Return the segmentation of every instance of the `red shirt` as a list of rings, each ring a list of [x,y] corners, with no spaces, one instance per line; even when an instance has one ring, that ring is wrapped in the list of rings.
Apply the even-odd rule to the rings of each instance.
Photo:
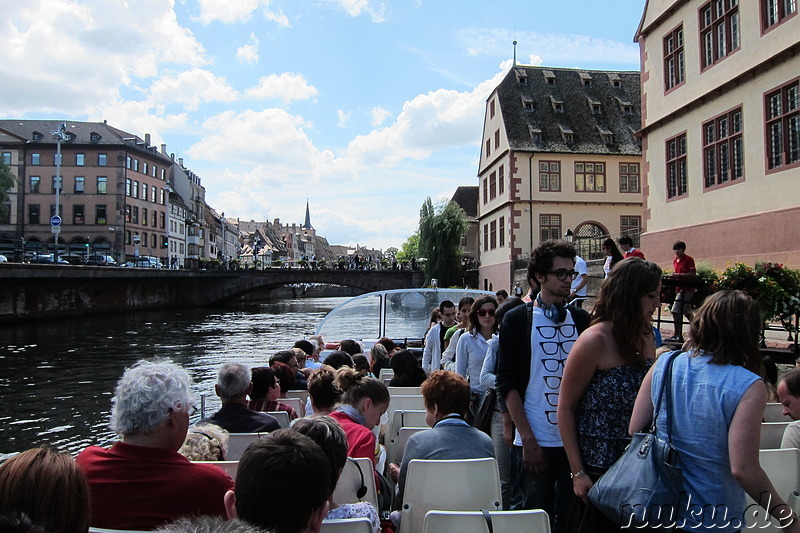
[[[676,256],[673,260],[673,272],[676,274],[688,274],[686,273],[696,274],[696,266],[693,258],[684,253],[682,257]],[[681,292],[685,290],[687,292],[694,292],[697,290],[693,288],[676,287],[676,292]]]
[[[635,248],[631,248],[626,252],[624,252],[623,256],[624,258],[633,257],[638,257],[644,260],[645,260],[645,258],[644,254],[640,250]]]
[[[232,479],[219,468],[209,465],[193,463],[178,453],[169,449],[138,446],[118,442],[108,449],[95,446],[88,447],[77,456],[76,462],[86,475],[89,484],[92,514],[91,526],[101,528],[145,530],[152,530],[182,516],[195,515],[213,515],[226,517],[223,501],[225,493],[235,487]]]
[[[374,467],[377,465],[376,451],[377,443],[374,433],[363,425],[353,420],[345,413],[341,411],[334,411],[329,415],[336,420],[345,432],[348,444],[348,457],[359,458],[369,458],[372,462]],[[380,482],[377,472],[374,472],[376,480],[376,486],[380,487]]]

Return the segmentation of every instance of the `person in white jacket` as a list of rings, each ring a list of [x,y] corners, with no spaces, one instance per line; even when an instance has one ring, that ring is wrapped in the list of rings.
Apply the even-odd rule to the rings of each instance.
[[[433,371],[441,369],[441,364],[442,348],[445,334],[449,328],[455,325],[456,311],[455,304],[451,301],[445,300],[440,303],[439,309],[441,316],[441,321],[430,329],[426,337],[423,355],[422,368],[428,374]]]

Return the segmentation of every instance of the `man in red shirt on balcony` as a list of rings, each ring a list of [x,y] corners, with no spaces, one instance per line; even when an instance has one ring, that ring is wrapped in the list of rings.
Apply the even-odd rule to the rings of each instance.
[[[690,320],[692,316],[692,308],[691,301],[697,289],[692,288],[682,287],[676,287],[676,297],[672,308],[672,312],[674,327],[674,335],[666,340],[668,342],[684,342],[682,331],[683,321],[683,316]],[[673,246],[675,257],[673,261],[673,278],[680,278],[693,280],[697,278],[695,262],[693,258],[685,253],[686,245],[683,241],[676,241]]]

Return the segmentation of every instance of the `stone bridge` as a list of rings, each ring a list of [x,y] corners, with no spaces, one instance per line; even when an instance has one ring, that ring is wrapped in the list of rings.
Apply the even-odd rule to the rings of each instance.
[[[308,284],[313,283],[339,285],[356,288],[366,292],[390,289],[422,287],[425,275],[420,271],[379,271],[280,269],[223,271],[166,270],[0,263],[0,323],[8,323],[22,320],[136,310],[178,307],[193,307],[223,303],[260,289],[270,289],[289,284]]]

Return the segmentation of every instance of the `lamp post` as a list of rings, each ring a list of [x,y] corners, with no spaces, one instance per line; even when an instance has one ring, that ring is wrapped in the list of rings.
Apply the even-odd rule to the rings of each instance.
[[[61,143],[69,139],[66,133],[66,123],[62,122],[58,130],[50,132],[57,144],[56,166],[55,201],[55,211],[54,215],[51,219],[51,230],[54,235],[55,246],[54,253],[54,264],[58,264],[60,224],[61,224],[60,214],[60,197],[62,186],[62,178],[60,173],[62,153],[61,152]]]
[[[135,232],[133,236],[133,242],[135,246],[134,253],[134,266],[138,266],[137,263],[138,263],[139,255],[139,246],[141,241],[140,236],[138,232]]]

